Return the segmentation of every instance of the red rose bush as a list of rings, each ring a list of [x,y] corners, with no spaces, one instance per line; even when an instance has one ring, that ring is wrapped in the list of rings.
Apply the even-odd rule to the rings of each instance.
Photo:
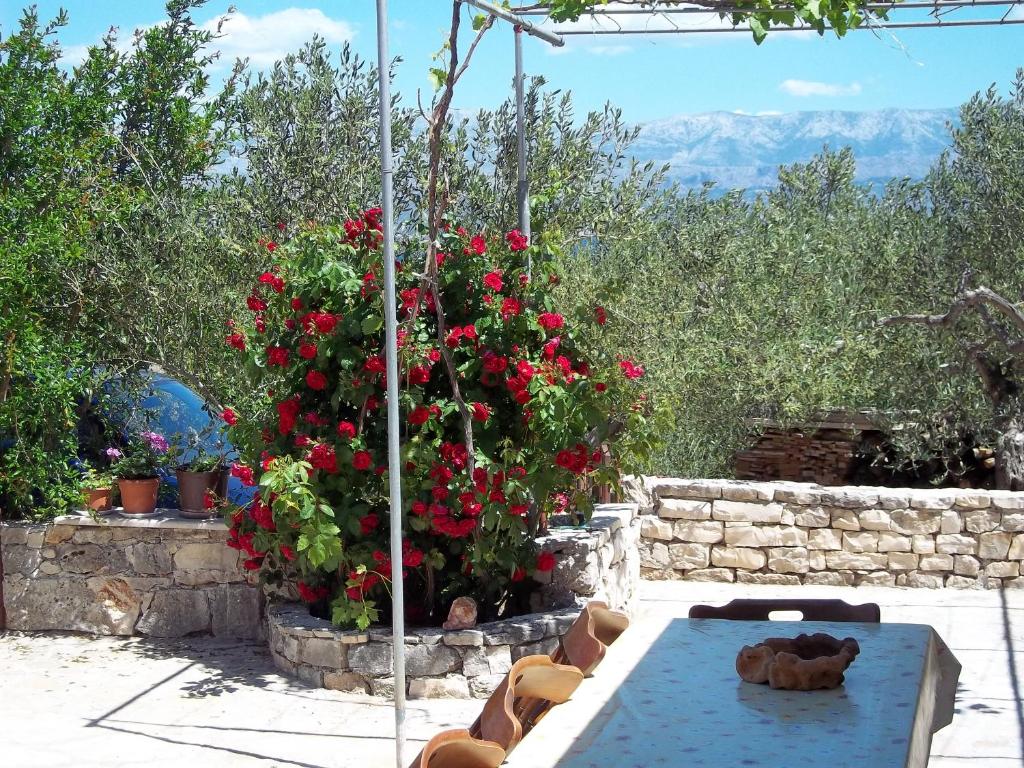
[[[410,621],[436,621],[455,597],[468,594],[478,599],[484,619],[508,614],[525,607],[535,573],[551,570],[555,560],[533,541],[549,513],[589,513],[588,483],[615,483],[622,464],[644,448],[645,407],[638,380],[644,368],[600,349],[601,329],[610,319],[601,307],[591,307],[585,317],[566,317],[554,304],[551,292],[558,279],[550,248],[533,246],[518,230],[496,237],[448,226],[438,239],[436,257],[425,268],[423,251],[410,246],[396,264],[405,546],[400,564],[390,560],[383,276],[379,209],[371,209],[337,227],[306,226],[286,243],[260,242],[271,263],[246,300],[246,321],[230,322],[226,342],[245,358],[246,370],[267,400],[259,413],[230,413],[231,434],[243,457],[231,470],[243,483],[259,486],[252,505],[230,510],[230,545],[246,553],[245,567],[294,584],[299,596],[339,624],[367,627],[389,606],[392,579],[404,578]]]

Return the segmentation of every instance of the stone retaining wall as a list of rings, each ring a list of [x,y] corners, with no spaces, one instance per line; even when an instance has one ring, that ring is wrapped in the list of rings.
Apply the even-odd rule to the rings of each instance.
[[[614,608],[630,611],[640,578],[639,537],[640,525],[635,504],[599,505],[587,528],[552,528],[550,535],[539,540],[541,548],[554,554],[557,562],[551,573],[539,574],[545,582],[533,596],[535,613],[506,620],[481,624],[471,630],[445,631],[437,628],[409,629],[405,637],[408,692],[411,697],[487,697],[518,658],[535,653],[550,654],[557,646],[557,639],[570,626],[583,604],[592,599],[602,599]],[[269,637],[273,659],[280,670],[314,685],[338,690],[367,692],[376,695],[393,695],[391,631],[344,631],[311,616],[304,605],[279,604],[268,608]]]
[[[805,584],[975,588],[1024,587],[1020,563],[1024,560],[1024,493],[964,489],[909,489],[866,487],[826,487],[803,483],[642,478],[630,480],[627,495],[640,506],[642,523],[641,560],[643,578],[779,584]]]
[[[161,511],[156,517],[129,519],[116,515],[102,518],[62,517],[49,524],[0,524],[0,554],[3,558],[3,593],[8,629],[25,631],[46,630],[80,631],[109,635],[146,635],[156,637],[179,637],[196,633],[208,633],[225,638],[252,639],[264,636],[260,589],[241,567],[239,552],[226,547],[227,529],[221,521],[196,521],[179,518],[175,511]]]

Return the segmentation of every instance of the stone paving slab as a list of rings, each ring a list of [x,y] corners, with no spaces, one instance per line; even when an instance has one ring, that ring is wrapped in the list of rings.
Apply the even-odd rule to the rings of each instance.
[[[96,638],[80,635],[28,635],[9,633],[0,637],[0,765],[15,768],[165,768],[290,768],[390,768],[393,764],[393,709],[387,700],[306,687],[276,674],[266,649],[259,645],[198,639],[160,642],[144,638]],[[1024,768],[1021,686],[1024,680],[1024,591],[905,590],[882,588],[785,587],[685,582],[644,582],[641,610],[682,615],[696,602],[722,603],[738,597],[839,598],[852,602],[874,601],[882,605],[882,620],[933,624],[964,666],[954,722],[934,737],[931,768]],[[410,759],[422,743],[438,730],[468,725],[480,710],[479,700],[413,700],[409,702]]]

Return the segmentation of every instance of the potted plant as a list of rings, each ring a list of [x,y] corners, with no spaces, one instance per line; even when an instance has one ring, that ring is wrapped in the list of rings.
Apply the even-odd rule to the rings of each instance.
[[[87,510],[94,512],[102,512],[109,511],[112,507],[114,480],[113,474],[109,471],[99,470],[89,465],[80,481],[80,488],[83,494],[84,503]]]
[[[124,514],[150,514],[156,509],[159,484],[159,469],[167,464],[170,457],[169,446],[165,437],[155,432],[147,431],[130,440],[113,465],[112,469],[118,480]]]
[[[217,514],[211,500],[221,493],[221,487],[226,474],[222,455],[208,452],[201,443],[197,443],[189,452],[191,457],[176,468],[178,487],[179,508],[181,516],[190,518],[207,517]]]

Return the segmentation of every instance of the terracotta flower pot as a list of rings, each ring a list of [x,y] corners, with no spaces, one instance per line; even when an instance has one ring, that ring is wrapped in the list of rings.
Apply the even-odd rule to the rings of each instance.
[[[84,491],[86,508],[93,511],[106,511],[110,509],[112,505],[112,489],[110,486],[101,488],[89,488]]]
[[[156,509],[158,490],[160,482],[159,478],[136,479],[118,479],[118,481],[124,514],[150,514]]]
[[[196,472],[178,469],[176,473],[178,485],[179,508],[183,516],[193,517],[201,515],[208,516],[215,514],[214,510],[206,509],[205,500],[207,492],[220,496],[220,492],[224,471],[220,469],[204,472]]]

